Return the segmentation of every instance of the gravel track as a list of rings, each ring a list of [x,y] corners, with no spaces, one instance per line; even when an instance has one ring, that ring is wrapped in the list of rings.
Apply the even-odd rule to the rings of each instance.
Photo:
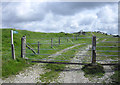
[[[101,78],[95,77],[87,77],[87,79],[84,75],[84,72],[81,70],[82,66],[83,65],[67,65],[65,70],[61,72],[58,80],[59,83],[103,83],[104,82],[109,83],[111,81],[110,76],[111,76],[115,73],[114,72],[111,68],[110,66],[103,66],[105,71],[104,77],[103,75]],[[85,59],[90,60],[90,58],[86,56],[84,57],[80,56],[76,56],[71,60],[78,60],[78,59],[82,61],[83,60]],[[87,54],[87,51],[80,51],[75,55],[79,55],[79,54],[83,55]],[[88,49],[92,47],[92,45],[88,45],[85,49],[86,50],[90,50]],[[104,61],[100,61],[102,62],[98,62],[101,63],[107,63]],[[103,40],[104,41],[107,39]],[[81,61],[80,63],[82,63]]]
[[[31,67],[26,68],[25,70],[20,72],[19,74],[10,76],[11,77],[6,78],[2,80],[1,78],[0,80],[0,84],[5,83],[34,83],[41,82],[39,78],[40,76],[40,74],[42,74],[46,72],[44,69],[45,68],[41,68],[46,64],[38,63],[36,64]],[[62,53],[67,51],[68,50],[78,46],[82,44],[76,44],[76,45],[69,47],[58,52],[57,52],[54,54],[48,57],[52,57],[57,56]]]
[[[110,81],[110,78],[109,77],[114,74],[114,73],[111,68],[110,66],[104,66],[105,72],[106,72],[103,77],[99,78],[94,78],[96,77],[89,79],[91,78],[87,78],[84,76],[84,72],[81,70],[82,66],[83,65],[66,65],[66,69],[63,69],[65,70],[61,72],[57,82],[62,83],[102,83],[103,81],[108,82]],[[0,82],[3,83],[34,83],[41,82],[39,78],[40,76],[40,74],[44,74],[46,71],[45,72],[44,68],[41,68],[46,64],[39,63],[37,64],[36,64],[31,67],[26,68],[26,70],[20,72],[19,74],[11,76],[8,78],[6,78],[3,80],[0,79]],[[84,55],[88,52],[86,51],[78,51],[75,56],[72,60],[85,60],[83,59],[87,58],[89,57],[76,56],[79,55]],[[59,56],[58,55],[63,53],[70,49],[71,49],[80,45],[82,44],[75,44],[77,45],[72,46],[58,52],[57,52],[54,54],[50,56],[49,57],[51,58],[55,56]],[[91,49],[91,45],[87,45],[89,46],[85,47],[85,50],[89,50],[90,47]],[[53,81],[52,83],[57,83]]]

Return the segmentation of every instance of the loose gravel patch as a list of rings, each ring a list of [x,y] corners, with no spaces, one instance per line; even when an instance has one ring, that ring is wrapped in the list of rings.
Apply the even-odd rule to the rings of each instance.
[[[30,67],[29,67],[24,71],[21,72],[17,75],[13,75],[8,78],[3,79],[2,83],[35,83],[39,81],[39,79],[38,79],[40,74],[43,74],[44,73],[44,69],[41,67],[45,64],[38,63],[40,64],[35,64],[34,66]]]

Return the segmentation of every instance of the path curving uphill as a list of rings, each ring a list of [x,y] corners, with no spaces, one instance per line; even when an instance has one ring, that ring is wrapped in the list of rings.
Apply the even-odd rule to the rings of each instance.
[[[2,80],[1,78],[0,83],[0,84],[5,83],[34,83],[41,82],[39,78],[40,76],[40,74],[44,74],[46,71],[45,72],[44,68],[41,68],[46,64],[40,63],[38,63],[34,65],[25,69],[25,70],[20,72],[19,74],[10,76],[11,77],[6,78]],[[49,56],[47,57],[52,57],[60,55],[62,53],[66,52],[68,50],[78,46],[82,44],[76,44],[76,45],[69,47],[57,52],[56,53]]]

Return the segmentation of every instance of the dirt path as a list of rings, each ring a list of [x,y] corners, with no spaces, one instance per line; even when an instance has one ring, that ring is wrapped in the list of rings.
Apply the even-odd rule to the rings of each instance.
[[[58,82],[63,83],[89,83],[92,81],[89,81],[89,79],[85,77],[84,76],[84,72],[81,70],[82,66],[83,65],[67,65],[65,70],[62,72],[60,74]],[[77,56],[77,55],[81,54],[79,55],[83,55],[88,51],[81,51],[83,52],[79,51],[73,59],[73,60],[77,61],[75,60],[81,60],[82,63],[83,57]],[[90,46],[91,45],[88,45],[85,50],[88,50]]]
[[[114,74],[114,72],[111,68],[110,66],[103,66],[105,71],[105,72],[104,76],[100,77],[101,78],[95,77],[93,77],[89,76],[91,77],[86,77],[84,76],[84,72],[81,70],[82,66],[83,65],[67,65],[65,70],[61,72],[58,80],[59,83],[101,83],[106,82],[106,83],[110,82],[110,76]],[[82,63],[82,60],[91,60],[91,58],[87,56],[83,57],[84,56],[77,56],[78,54],[83,55],[84,55],[88,52],[86,51],[79,51],[73,59],[74,60],[81,60]],[[88,45],[85,49],[85,50],[89,50],[89,48],[93,47],[90,45]],[[105,41],[104,39],[103,41]],[[106,63],[105,61],[104,63]]]
[[[80,65],[67,65],[65,70],[61,72],[59,78],[58,77],[58,82],[63,83],[94,83],[98,82],[97,83],[101,82],[102,84],[102,81],[108,82],[110,81],[109,77],[114,74],[114,73],[111,68],[112,67],[106,66],[104,66],[105,72],[106,72],[104,76],[100,78],[87,78],[84,76],[84,72],[81,70],[82,66]],[[1,83],[34,83],[41,82],[39,78],[40,76],[40,74],[44,74],[45,72],[44,68],[42,68],[45,64],[38,63],[31,67],[29,67],[25,70],[21,72],[17,75],[11,76],[10,77],[5,79],[2,81],[0,80]],[[75,56],[72,60],[81,60],[81,62],[85,59],[90,59],[90,57],[86,56],[88,57],[76,56],[79,55],[86,55],[87,51],[78,51]],[[68,50],[78,46],[82,44],[76,44],[76,45],[69,47],[58,52],[48,57],[51,57],[49,58],[56,56],[57,56],[67,51]],[[85,50],[89,50],[90,47],[91,49],[91,45],[87,45],[89,46],[85,47]],[[53,83],[55,83],[54,81]]]
[[[10,76],[9,78],[6,78],[2,80],[0,80],[0,84],[5,83],[37,83],[39,81],[40,83],[39,76],[40,78],[40,74],[46,73],[45,72],[44,68],[41,68],[46,64],[39,63],[37,64],[34,65],[34,66],[26,68],[26,70],[22,71],[17,75]],[[48,57],[52,57],[60,55],[62,53],[67,51],[68,50],[78,46],[82,44],[76,44],[76,45],[69,47],[58,52]]]

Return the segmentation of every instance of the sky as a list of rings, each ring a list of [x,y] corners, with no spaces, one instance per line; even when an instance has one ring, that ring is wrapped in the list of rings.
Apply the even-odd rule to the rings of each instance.
[[[64,32],[68,33],[79,32],[80,30],[87,31],[101,31],[110,34],[118,34],[118,3],[116,2],[2,2],[2,28],[14,28],[24,30],[28,30],[38,32]]]

